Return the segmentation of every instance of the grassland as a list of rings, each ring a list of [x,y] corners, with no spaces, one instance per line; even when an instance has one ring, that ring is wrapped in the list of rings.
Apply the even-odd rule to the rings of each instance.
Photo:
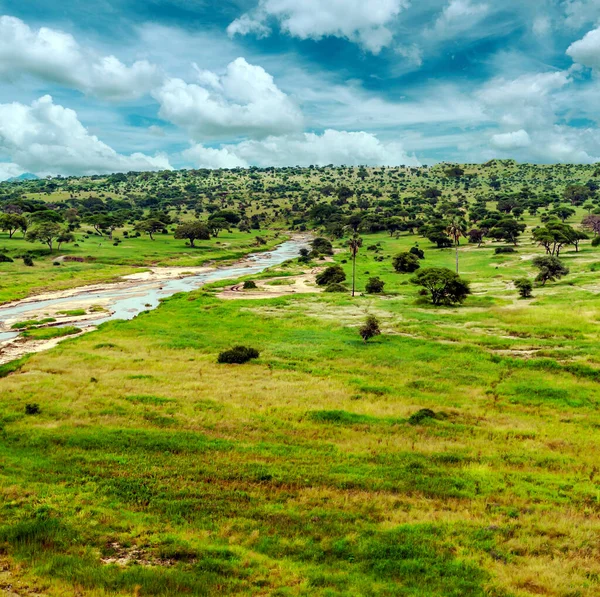
[[[251,301],[219,300],[216,286],[169,298],[158,309],[127,322],[115,322],[9,367],[0,383],[0,542],[6,587],[20,595],[226,595],[396,596],[593,597],[600,592],[600,493],[598,459],[600,358],[597,253],[588,243],[562,254],[572,273],[558,283],[535,289],[533,300],[519,300],[511,280],[532,273],[531,257],[540,253],[525,234],[516,254],[494,256],[492,244],[460,248],[460,273],[472,283],[473,295],[460,307],[434,308],[421,302],[407,275],[393,273],[389,257],[419,241],[427,265],[453,266],[454,250],[436,250],[424,239],[369,234],[356,262],[359,290],[375,274],[387,282],[383,296],[309,295]],[[217,353],[238,343],[261,350],[260,359],[244,366],[217,365]],[[381,320],[383,335],[365,345],[356,330],[369,312]],[[351,272],[345,241],[339,241],[335,260]],[[316,264],[279,267],[272,276],[302,272]],[[414,418],[421,409],[433,409],[436,418]],[[26,415],[26,404],[39,403],[40,414]]]

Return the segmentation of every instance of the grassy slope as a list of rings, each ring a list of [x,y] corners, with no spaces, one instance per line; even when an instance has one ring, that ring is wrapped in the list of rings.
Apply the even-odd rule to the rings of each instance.
[[[129,322],[116,322],[24,362],[21,371],[1,380],[3,431],[0,456],[0,541],[47,594],[130,595],[139,586],[139,594],[350,595],[454,596],[597,595],[600,585],[597,463],[599,347],[596,254],[587,244],[579,255],[564,253],[573,275],[536,293],[533,301],[518,301],[509,281],[532,270],[526,258],[540,251],[525,243],[514,256],[493,257],[491,247],[462,249],[461,268],[476,292],[461,309],[436,309],[415,304],[416,289],[363,248],[358,264],[360,288],[371,274],[383,276],[391,295],[383,297],[308,296],[257,301],[221,301],[205,291],[170,298],[161,308]],[[216,353],[239,342],[257,346],[262,352],[259,362],[239,367],[216,365]],[[355,329],[369,311],[381,318],[385,335],[364,346]],[[383,235],[366,237],[366,246],[380,240],[384,257],[412,244],[415,237],[392,240]],[[431,408],[447,417],[421,425],[409,425],[407,418],[421,408]],[[425,244],[427,265],[453,265],[453,251],[436,251]],[[149,564],[121,567],[100,561],[113,556]],[[25,403],[39,402],[42,414],[25,416]]]
[[[222,231],[218,238],[199,242],[194,250],[185,246],[185,241],[173,239],[172,235],[156,234],[154,242],[147,237],[124,239],[117,247],[107,238],[93,235],[86,239],[83,234],[76,234],[78,247],[71,244],[63,245],[60,250],[55,248],[53,254],[21,239],[18,234],[12,239],[8,239],[8,234],[0,234],[0,245],[5,253],[26,252],[34,250],[35,267],[24,267],[21,259],[15,259],[14,263],[0,263],[0,303],[15,300],[48,291],[62,290],[82,285],[114,281],[121,276],[137,271],[145,266],[201,266],[208,262],[239,259],[250,252],[270,248],[282,241],[283,234],[276,240],[273,233],[266,232],[244,233]],[[65,262],[60,266],[53,266],[55,258],[64,255],[94,259],[87,262]],[[268,244],[258,249],[255,244],[255,238],[257,234],[268,240]]]

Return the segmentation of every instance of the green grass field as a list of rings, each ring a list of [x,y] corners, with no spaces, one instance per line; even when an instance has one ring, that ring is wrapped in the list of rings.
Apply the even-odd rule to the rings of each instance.
[[[459,268],[474,290],[463,306],[435,308],[421,303],[408,275],[394,274],[389,257],[419,241],[426,254],[423,265],[454,267],[454,250],[437,250],[421,238],[367,235],[357,262],[359,291],[372,275],[386,281],[385,295],[311,294],[261,300],[220,300],[215,287],[169,298],[158,309],[126,322],[115,322],[2,370],[0,386],[0,560],[5,570],[0,579],[20,595],[222,595],[391,596],[592,597],[600,593],[599,381],[600,375],[598,252],[587,243],[562,255],[571,275],[535,291],[532,300],[519,299],[511,281],[532,273],[531,256],[541,254],[525,234],[516,254],[494,256],[493,245],[461,247]],[[261,358],[247,365],[217,365],[217,353],[239,343],[260,349]],[[365,345],[356,330],[369,313],[380,318],[383,334]],[[142,240],[160,264],[171,258],[173,241]],[[335,259],[351,272],[348,252],[341,241]],[[276,269],[275,276],[307,269],[296,264]],[[249,235],[224,236],[222,242],[248,242]],[[39,404],[40,414],[26,414],[26,404]],[[413,416],[424,408],[433,410],[436,417]],[[30,280],[18,286],[21,293],[36,286]],[[366,250],[381,242],[381,252]],[[114,250],[126,252],[127,241]]]

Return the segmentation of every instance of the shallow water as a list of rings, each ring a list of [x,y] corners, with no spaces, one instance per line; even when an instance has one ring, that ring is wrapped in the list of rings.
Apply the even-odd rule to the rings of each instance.
[[[100,312],[97,318],[87,320],[83,322],[76,322],[78,327],[97,325],[115,319],[128,320],[133,318],[143,311],[151,310],[159,306],[160,300],[180,292],[189,292],[211,282],[226,279],[233,279],[258,273],[298,256],[301,248],[308,246],[305,240],[291,240],[283,243],[270,252],[250,254],[243,263],[224,267],[204,273],[171,280],[145,282],[141,281],[138,285],[126,288],[108,288],[97,291],[84,291],[62,298],[25,302],[0,309],[0,321],[18,318],[22,320],[28,319],[27,314],[66,303],[75,304],[78,300],[103,302],[109,299],[112,313],[108,316]],[[18,336],[18,332],[1,332],[0,343]]]

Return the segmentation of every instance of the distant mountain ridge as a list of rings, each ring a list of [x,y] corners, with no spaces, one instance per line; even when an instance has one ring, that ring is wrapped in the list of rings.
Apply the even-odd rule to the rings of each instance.
[[[18,182],[30,180],[39,180],[39,177],[32,173],[27,173],[22,174],[18,176],[9,178],[6,182]]]

